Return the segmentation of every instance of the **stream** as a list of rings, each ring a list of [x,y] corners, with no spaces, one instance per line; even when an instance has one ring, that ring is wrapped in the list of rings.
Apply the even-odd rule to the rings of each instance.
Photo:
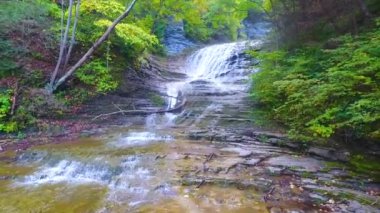
[[[130,124],[123,126],[117,126],[104,130],[104,134],[61,143],[36,146],[20,153],[6,152],[0,154],[0,212],[213,212],[239,212],[244,213],[263,212],[379,212],[377,197],[370,194],[369,190],[380,186],[368,177],[355,175],[343,164],[335,162],[328,162],[320,158],[302,155],[289,148],[276,146],[265,142],[281,140],[281,136],[274,133],[257,133],[247,132],[252,126],[248,93],[251,74],[257,71],[243,54],[246,47],[257,48],[261,46],[261,41],[251,41],[211,45],[196,51],[187,57],[186,62],[179,71],[187,77],[166,84],[167,109],[174,108],[186,100],[186,104],[180,112],[148,115],[142,124]]]

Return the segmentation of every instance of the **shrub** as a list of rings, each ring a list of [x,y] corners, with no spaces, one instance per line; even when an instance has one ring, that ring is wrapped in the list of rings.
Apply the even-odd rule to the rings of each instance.
[[[104,93],[110,91],[114,89],[118,86],[118,82],[114,79],[110,72],[110,70],[107,66],[105,62],[99,59],[96,59],[85,65],[78,70],[75,74],[75,75],[79,80],[88,85],[95,87],[97,92]]]

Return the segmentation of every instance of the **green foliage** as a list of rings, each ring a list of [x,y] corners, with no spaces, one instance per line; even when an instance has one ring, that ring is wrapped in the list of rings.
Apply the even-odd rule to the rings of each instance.
[[[206,16],[208,24],[215,30],[213,31],[219,33],[221,32],[226,35],[233,40],[237,40],[237,32],[240,27],[240,23],[248,14],[248,9],[240,9],[241,1],[221,0],[214,0],[216,1],[211,1],[210,6],[209,12]]]
[[[0,119],[5,119],[10,111],[11,107],[11,96],[9,91],[5,91],[0,93]]]
[[[97,1],[89,0],[83,0],[81,6],[80,13],[81,11],[82,16],[86,17],[90,16],[91,17],[105,18],[110,19],[115,19],[125,10],[125,6],[119,2],[115,0],[101,0]]]
[[[238,30],[241,22],[247,15],[249,9],[259,9],[258,4],[250,1],[234,0],[164,0],[142,0],[137,4],[133,14],[134,18],[133,23],[137,23],[138,26],[155,33],[160,39],[163,38],[162,33],[169,19],[174,18],[174,20],[179,21],[183,20],[185,24],[185,31],[187,36],[196,40],[205,41],[209,40],[213,37],[220,35],[225,36],[231,39],[236,39]]]
[[[142,29],[134,25],[121,23],[116,26],[116,38],[111,39],[110,44],[115,43],[119,49],[120,48],[122,52],[131,57],[134,55],[139,55],[143,53],[147,49],[153,48],[153,47],[158,45],[159,43],[156,37],[151,35],[147,33]],[[103,20],[96,21],[94,25],[103,28],[105,28],[112,24],[112,22],[107,20],[101,19]]]
[[[67,90],[60,91],[56,94],[55,95],[60,102],[64,103],[64,105],[69,106],[77,106],[84,103],[86,101],[90,98],[94,96],[97,93],[90,91],[86,88],[75,87]]]
[[[160,48],[158,39],[147,30],[152,23],[147,19],[136,23],[126,23],[130,17],[117,25],[115,30],[106,43],[98,51],[93,60],[77,71],[75,75],[80,81],[95,88],[97,92],[104,93],[113,90],[117,87],[118,83],[116,76],[119,70],[117,67],[117,61],[127,61],[132,64],[136,61],[147,51],[153,52],[155,48]],[[78,23],[77,40],[86,48],[90,47],[104,32],[112,23],[114,19],[124,12],[125,8],[123,1],[115,0],[110,1],[106,0],[95,1],[89,0],[83,0],[80,10],[81,15]],[[106,55],[105,59],[102,55]]]
[[[47,0],[28,0],[18,1],[8,0],[4,0],[0,2],[0,32],[2,33],[7,32],[11,30],[17,28],[18,23],[24,20],[33,20],[37,22],[41,22],[45,21],[47,16],[56,16],[59,14],[59,10],[56,4],[51,3],[51,1]]]
[[[27,85],[33,87],[40,88],[44,86],[45,84],[45,78],[43,72],[44,71],[38,70],[34,70],[30,71],[23,73],[21,82],[23,85]]]
[[[104,93],[112,90],[116,88],[118,84],[116,80],[114,80],[110,72],[110,70],[107,66],[105,62],[99,59],[96,59],[85,65],[78,70],[75,74],[75,75],[79,80],[88,85],[94,86],[95,87],[97,92]]]
[[[363,174],[369,174],[373,176],[378,182],[380,179],[380,172],[379,167],[380,169],[380,162],[375,157],[359,155],[353,155],[349,162],[353,167],[355,171],[360,173]]]
[[[3,77],[14,74],[14,72],[17,68],[17,65],[15,61],[14,60],[14,56],[15,58],[17,52],[8,40],[4,40],[0,38],[0,78]]]
[[[163,106],[165,103],[164,97],[163,99],[160,95],[158,95],[153,93],[149,95],[152,102],[157,106]]]
[[[9,121],[8,119],[11,109],[12,104],[11,97],[11,92],[9,91],[2,91],[4,92],[0,92],[0,132],[8,132],[6,133],[12,132],[17,130],[17,126],[16,122],[12,121]]]
[[[364,138],[372,140],[380,140],[380,74],[380,30],[365,33],[356,38],[349,36],[338,37],[334,42],[340,44],[336,49],[322,49],[310,47],[304,47],[288,52],[282,50],[258,54],[261,61],[261,71],[253,76],[252,98],[259,103],[266,107],[272,118],[289,127],[289,135],[295,139],[306,141],[311,141],[320,138],[328,139],[334,136],[353,139]]]

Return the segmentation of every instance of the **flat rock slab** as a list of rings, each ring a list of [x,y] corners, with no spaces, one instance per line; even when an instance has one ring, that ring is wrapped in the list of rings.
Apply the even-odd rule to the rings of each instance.
[[[219,151],[226,152],[235,153],[240,157],[247,157],[251,155],[252,153],[253,152],[242,148],[236,147],[229,147],[227,148],[223,148]]]
[[[218,158],[208,163],[207,165],[210,169],[214,169],[215,170],[219,168],[224,169],[226,169],[234,166],[238,164],[244,163],[244,160],[240,158],[233,157],[231,158]]]
[[[307,172],[316,172],[324,168],[324,163],[321,161],[312,158],[304,157],[296,157],[287,155],[283,155],[283,156],[276,157],[270,158],[270,159],[266,161],[266,164],[270,166],[279,166],[294,167],[295,170]]]
[[[253,166],[257,165],[261,160],[262,159],[250,159],[245,161],[244,161],[243,165],[244,163],[244,165]]]

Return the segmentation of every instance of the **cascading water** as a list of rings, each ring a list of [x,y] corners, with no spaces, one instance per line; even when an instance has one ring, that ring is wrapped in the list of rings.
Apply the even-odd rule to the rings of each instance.
[[[187,59],[186,63],[183,67],[183,71],[187,76],[187,78],[181,81],[167,84],[167,95],[168,109],[174,108],[178,104],[180,104],[179,97],[184,96],[191,99],[191,96],[198,95],[208,96],[211,95],[223,96],[228,95],[235,95],[238,93],[245,95],[249,85],[247,81],[249,80],[249,74],[255,70],[249,68],[250,62],[244,54],[245,50],[251,47],[256,47],[262,44],[260,41],[246,41],[244,42],[240,42],[214,45],[203,48],[195,52]],[[201,114],[196,118],[195,124],[204,119],[209,114],[215,111],[220,111],[223,107],[217,103],[210,103],[206,106],[203,106]],[[178,116],[169,112],[166,116],[170,115],[172,119],[178,118]],[[241,100],[235,98],[234,103],[238,100]],[[193,102],[195,100],[189,100]]]
[[[261,41],[247,41],[241,42],[214,45],[203,48],[195,52],[187,60],[187,64],[183,67],[183,71],[188,77],[183,81],[167,84],[167,94],[169,97],[169,107],[174,107],[177,103],[176,98],[180,95],[188,93],[194,90],[192,83],[197,82],[206,83],[204,82],[213,83],[211,90],[212,89],[221,89],[225,91],[237,89],[247,88],[247,82],[241,82],[248,79],[248,72],[253,71],[248,68],[249,62],[245,56],[244,58],[244,51],[250,47],[254,47],[260,45]],[[244,84],[242,88],[242,83]]]
[[[242,52],[250,43],[248,42],[241,42],[237,43],[220,44],[209,46],[199,50],[190,56],[188,60],[188,64],[186,68],[186,72],[191,79],[192,80],[213,80],[217,79],[222,76],[227,74],[233,70],[236,71],[236,68],[240,65],[239,63],[241,59],[239,56]]]
[[[50,198],[49,193],[53,193],[56,199],[46,204],[45,208],[54,208],[52,203],[60,201],[58,194],[62,193],[70,197],[70,193],[76,193],[76,188],[85,187],[84,193],[89,193],[83,197],[85,203],[93,190],[101,193],[93,195],[93,199],[101,200],[100,211],[109,212],[104,206],[108,206],[120,208],[122,213],[145,203],[151,203],[178,196],[178,187],[171,186],[179,178],[175,175],[179,166],[171,161],[185,158],[176,156],[177,149],[166,154],[165,150],[170,150],[172,145],[179,143],[173,127],[180,127],[173,121],[177,118],[190,117],[189,114],[196,116],[191,125],[184,125],[190,127],[202,121],[213,121],[208,118],[210,114],[223,110],[224,105],[215,98],[212,94],[233,90],[241,91],[241,80],[246,77],[246,60],[241,56],[242,51],[253,43],[241,42],[210,46],[197,51],[189,57],[183,68],[187,78],[177,82],[167,84],[167,109],[172,109],[178,106],[184,99],[188,99],[189,105],[182,114],[168,113],[162,115],[154,114],[147,117],[145,127],[138,126],[134,129],[130,127],[123,131],[109,134],[103,138],[88,142],[84,140],[81,145],[64,147],[58,151],[48,150],[38,150],[22,157],[17,160],[20,167],[33,165],[33,171],[15,179],[10,187],[15,187],[7,193],[13,196],[12,190],[20,190],[19,194],[23,194],[25,189],[29,188],[37,193],[47,193],[46,197]],[[11,205],[6,207],[10,211],[15,211]],[[55,195],[57,188],[62,190]],[[232,103],[227,97],[222,98]],[[69,202],[76,202],[74,197]],[[88,205],[93,205],[90,201]]]

